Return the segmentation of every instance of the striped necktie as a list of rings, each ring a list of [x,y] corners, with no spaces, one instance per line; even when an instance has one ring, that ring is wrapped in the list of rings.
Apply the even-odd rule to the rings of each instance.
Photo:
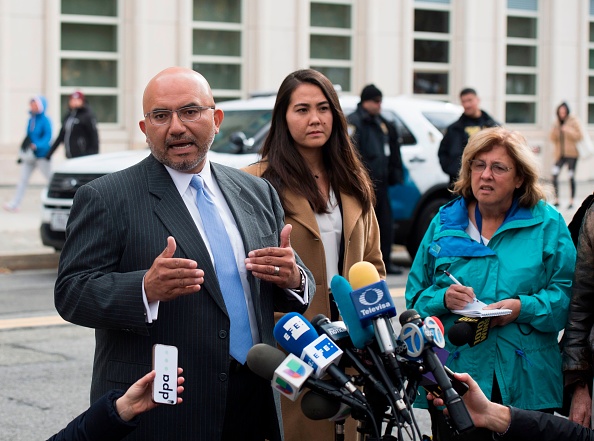
[[[210,246],[214,261],[217,277],[230,320],[230,353],[233,358],[242,364],[246,362],[247,353],[253,344],[247,309],[246,301],[231,243],[217,208],[205,189],[203,179],[198,175],[194,175],[190,184],[197,191],[196,202]]]

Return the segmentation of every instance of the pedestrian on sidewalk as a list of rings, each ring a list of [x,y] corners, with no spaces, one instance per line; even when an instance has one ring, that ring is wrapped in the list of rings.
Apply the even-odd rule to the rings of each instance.
[[[28,139],[28,148],[32,150],[35,156],[28,160],[18,160],[22,168],[19,182],[17,186],[15,194],[12,200],[4,205],[4,209],[10,212],[17,212],[23,198],[30,178],[35,168],[38,167],[48,181],[51,174],[50,163],[46,156],[49,150],[52,133],[51,121],[45,112],[47,107],[47,99],[40,95],[34,97],[30,101],[30,116],[27,127],[26,135]]]
[[[63,118],[62,126],[58,135],[46,156],[48,160],[59,146],[64,142],[65,154],[67,159],[96,154],[99,152],[99,141],[95,115],[90,107],[84,94],[80,91],[76,91],[69,96],[68,109]]]
[[[567,209],[573,208],[574,199],[576,191],[575,172],[578,156],[577,144],[583,137],[581,130],[579,121],[570,111],[567,103],[563,102],[558,107],[556,113],[557,118],[550,132],[550,138],[554,145],[554,156],[555,164],[552,170],[552,176],[555,195],[554,205],[559,208],[559,192],[558,177],[561,169],[567,163],[570,188],[570,201]]]

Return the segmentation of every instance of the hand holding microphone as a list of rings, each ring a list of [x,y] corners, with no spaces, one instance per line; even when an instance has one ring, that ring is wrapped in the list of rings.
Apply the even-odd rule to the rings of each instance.
[[[434,351],[434,347],[443,348],[444,340],[441,322],[433,317],[426,318],[424,324],[416,310],[411,309],[403,313],[400,317],[400,321],[403,326],[402,330],[403,338],[409,348],[409,355],[418,357],[422,356],[424,364],[433,375],[442,393],[442,398],[447,407],[456,430],[461,433],[474,427],[472,420],[458,392],[454,389],[441,361]]]

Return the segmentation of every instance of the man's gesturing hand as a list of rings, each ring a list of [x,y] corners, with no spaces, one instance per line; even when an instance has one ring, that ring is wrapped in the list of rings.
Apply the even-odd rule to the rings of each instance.
[[[204,271],[198,268],[197,262],[193,260],[173,257],[176,249],[176,243],[174,238],[170,236],[167,239],[167,245],[163,252],[155,259],[151,267],[146,274],[144,280],[144,287],[148,302],[161,301],[168,301],[182,295],[186,295],[194,293],[200,290],[204,280]]]
[[[290,243],[290,234],[292,230],[292,224],[285,225],[280,234],[280,247],[271,247],[250,251],[247,258],[245,259],[246,269],[252,272],[254,276],[263,280],[271,282],[284,289],[299,289],[301,282],[300,272],[295,259],[295,255]]]

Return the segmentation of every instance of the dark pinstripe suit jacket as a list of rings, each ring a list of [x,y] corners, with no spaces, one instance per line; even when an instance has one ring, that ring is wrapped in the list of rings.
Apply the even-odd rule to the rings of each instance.
[[[91,402],[113,388],[124,389],[150,370],[152,345],[157,342],[179,347],[179,365],[183,367],[186,380],[183,405],[177,406],[162,406],[142,416],[140,427],[128,438],[143,440],[219,440],[222,428],[226,404],[229,351],[229,319],[208,252],[186,207],[164,166],[151,155],[147,159],[128,169],[95,180],[77,190],[67,229],[67,239],[61,255],[55,290],[55,306],[63,318],[73,323],[96,329],[96,345],[91,392]],[[276,191],[265,181],[238,170],[212,163],[212,171],[236,220],[246,251],[279,244],[284,215]],[[198,293],[160,304],[158,319],[150,325],[145,322],[145,310],[142,300],[142,279],[155,258],[165,248],[168,235],[175,237],[177,244],[175,256],[194,259],[205,272],[204,285]],[[277,287],[248,275],[262,342],[273,345],[273,311],[302,311],[306,308]],[[314,294],[315,284],[310,283],[310,297]],[[276,417],[275,409],[271,407],[271,416]],[[272,393],[268,387],[261,393]],[[298,257],[298,265],[304,266]]]

